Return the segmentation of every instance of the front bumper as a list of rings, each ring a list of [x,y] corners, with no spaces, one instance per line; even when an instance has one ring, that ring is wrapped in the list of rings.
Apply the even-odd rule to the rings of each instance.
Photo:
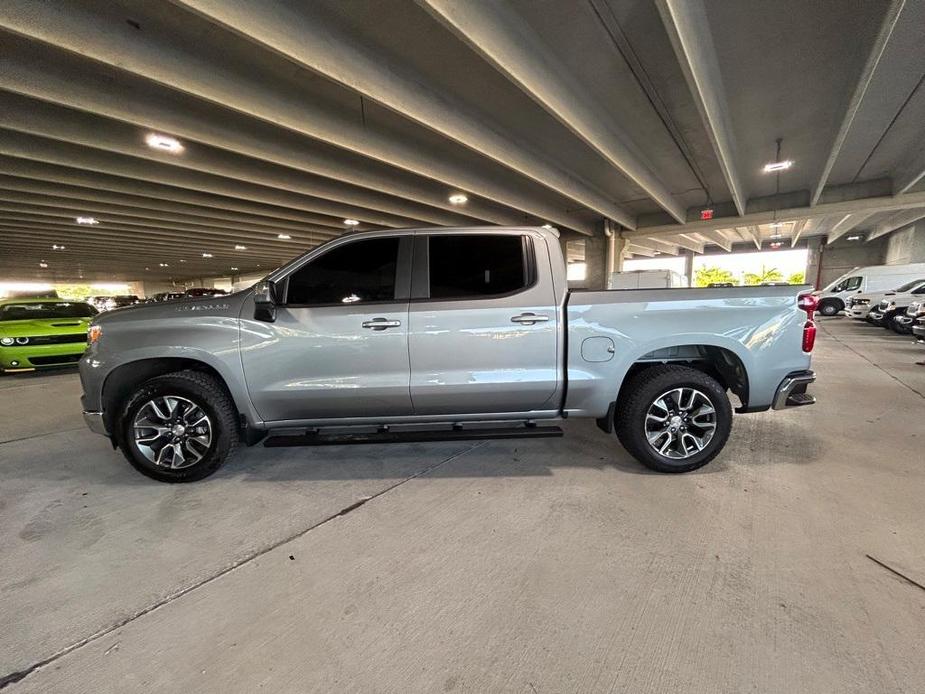
[[[894,321],[903,327],[908,328],[913,324],[914,318],[905,314],[894,316]]]
[[[809,370],[789,373],[783,380],[778,387],[771,407],[776,410],[814,404],[817,400],[806,392],[808,386],[816,380],[815,372]]]
[[[93,433],[99,434],[105,436],[109,436],[109,433],[106,429],[103,412],[89,411],[83,411],[84,422]]]
[[[0,346],[0,370],[28,369],[70,365],[76,365],[86,348],[86,342],[44,345]]]
[[[853,305],[847,310],[847,314],[852,318],[857,319],[866,319],[871,309],[869,305],[863,304],[865,305]]]
[[[875,309],[868,312],[867,319],[876,323],[882,322],[884,318],[884,313],[876,309]]]

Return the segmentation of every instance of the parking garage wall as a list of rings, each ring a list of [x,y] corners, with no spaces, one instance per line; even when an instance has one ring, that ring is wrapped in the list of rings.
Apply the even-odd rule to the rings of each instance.
[[[884,264],[886,255],[886,238],[876,239],[867,243],[855,241],[851,242],[841,240],[826,246],[825,237],[814,237],[808,242],[809,252],[806,276],[808,282],[820,289],[838,277],[856,267]]]
[[[885,263],[889,265],[921,262],[925,262],[925,221],[920,221],[905,228],[890,234],[887,240],[885,252]]]

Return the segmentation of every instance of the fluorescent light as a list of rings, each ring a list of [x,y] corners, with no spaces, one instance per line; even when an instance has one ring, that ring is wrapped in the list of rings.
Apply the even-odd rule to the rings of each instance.
[[[849,241],[853,241],[860,240],[862,236],[858,235],[850,235],[852,236],[847,236],[846,240]]]
[[[170,266],[166,263],[159,263],[159,267],[168,267]]]
[[[212,258],[213,256],[213,254],[209,253],[202,253],[202,257],[205,258]]]
[[[774,228],[779,228],[784,226],[784,222],[775,222],[770,224],[769,223],[769,227]]]
[[[343,223],[348,226],[355,226],[360,224],[359,220],[353,219],[345,219],[344,218]]]
[[[287,234],[278,234],[277,238],[281,240],[287,240],[291,239],[291,236]]]
[[[763,171],[766,173],[774,172],[788,169],[795,163],[791,160],[782,161],[769,163],[764,166]]]
[[[236,250],[245,250],[248,248],[247,247],[243,245],[238,244],[234,246],[235,251]]]
[[[57,251],[58,250],[65,250],[65,246],[63,245],[61,245],[53,244],[52,249]]]
[[[240,268],[236,267],[231,267],[230,269],[233,271],[236,271]]]
[[[43,261],[42,260],[39,264],[40,267],[43,268],[47,268],[48,266],[47,262]]]
[[[454,205],[460,205],[464,204],[468,201],[468,197],[462,193],[454,193],[449,196],[449,202]]]
[[[149,147],[173,153],[178,153],[184,150],[183,145],[175,138],[155,133],[150,133],[146,136],[145,140]]]
[[[87,217],[80,216],[76,217],[76,224],[89,225],[96,225],[100,223],[96,218],[92,217]]]

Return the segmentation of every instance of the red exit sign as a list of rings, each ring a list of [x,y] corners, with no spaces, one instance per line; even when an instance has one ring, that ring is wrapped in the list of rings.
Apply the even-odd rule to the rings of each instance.
[[[714,215],[714,209],[703,209],[700,213],[700,220],[712,220]]]

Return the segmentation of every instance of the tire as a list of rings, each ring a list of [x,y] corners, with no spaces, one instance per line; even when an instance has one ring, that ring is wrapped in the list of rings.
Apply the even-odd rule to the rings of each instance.
[[[162,482],[177,483],[197,481],[209,476],[221,467],[237,450],[239,443],[236,409],[220,381],[211,375],[197,371],[185,370],[152,378],[139,386],[125,401],[117,426],[117,442],[128,461],[142,474]],[[147,440],[152,446],[144,446],[138,442]],[[167,426],[174,420],[180,426]],[[168,430],[158,435],[158,428]],[[158,415],[169,415],[165,421]],[[189,403],[199,410],[191,409]]]
[[[645,466],[658,472],[679,473],[695,470],[707,464],[723,449],[731,430],[732,408],[725,389],[713,378],[695,369],[677,365],[659,365],[644,369],[623,387],[615,412],[614,426],[619,441],[630,454]],[[692,418],[711,419],[714,426],[711,437],[701,436],[700,442],[705,444],[695,452],[688,454],[688,443],[706,431],[690,419],[684,424],[681,409],[675,408],[682,420],[681,426],[690,427],[679,434],[662,433],[675,439],[674,449],[684,448],[684,458],[672,457],[670,449],[665,455],[656,450],[652,445],[662,445],[665,438],[658,438],[654,444],[647,438],[657,433],[646,428],[660,425],[648,423],[647,414],[661,412],[656,401],[677,405],[669,401],[677,395],[662,398],[675,389],[687,389],[698,391],[711,404],[714,411],[712,415],[699,415]],[[701,411],[704,400],[699,400],[687,413]]]
[[[845,307],[839,300],[823,300],[818,307],[818,312],[825,316],[831,317],[837,315]]]

